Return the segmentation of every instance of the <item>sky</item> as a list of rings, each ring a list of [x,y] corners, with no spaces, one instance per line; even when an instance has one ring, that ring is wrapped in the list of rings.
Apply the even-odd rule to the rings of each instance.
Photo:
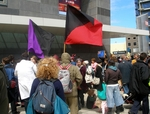
[[[136,21],[135,10],[135,6],[134,2],[135,4],[134,0],[110,0],[111,4],[111,25],[113,26],[117,26],[131,28],[136,28]],[[120,39],[113,38],[112,40],[111,38],[111,43],[122,43],[126,41],[125,38],[118,38]]]

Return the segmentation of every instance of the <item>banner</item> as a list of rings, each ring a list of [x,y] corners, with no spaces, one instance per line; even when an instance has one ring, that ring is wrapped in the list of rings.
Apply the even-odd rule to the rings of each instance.
[[[74,7],[79,10],[80,10],[80,0],[59,0],[59,14],[62,14],[66,15],[67,8],[67,4],[68,4]]]

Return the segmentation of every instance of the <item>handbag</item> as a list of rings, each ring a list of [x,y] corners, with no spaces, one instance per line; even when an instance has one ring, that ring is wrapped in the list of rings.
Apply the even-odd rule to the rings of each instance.
[[[32,96],[29,101],[27,108],[27,113],[25,114],[36,114],[35,110],[33,108],[33,98],[32,97],[34,96]]]
[[[15,88],[16,86],[16,81],[14,80],[10,80],[9,83],[9,88]]]
[[[67,104],[58,96],[56,94],[56,97],[54,105],[54,114],[68,114],[70,111]]]
[[[91,82],[95,85],[99,85],[100,83],[100,78],[94,77],[93,81]]]
[[[102,100],[106,100],[106,83],[103,82],[102,85],[102,90],[100,91],[101,90],[97,90],[97,94],[98,98]]]

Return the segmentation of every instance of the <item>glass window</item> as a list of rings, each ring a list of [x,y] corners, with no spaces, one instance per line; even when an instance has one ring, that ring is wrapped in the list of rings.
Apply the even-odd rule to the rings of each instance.
[[[7,5],[7,0],[0,0],[0,5]]]
[[[131,46],[131,43],[128,43],[128,46]]]
[[[136,46],[136,42],[134,42],[133,45]]]
[[[130,38],[127,39],[130,40]]]
[[[144,2],[146,3],[142,3],[142,8],[150,8],[150,2]]]
[[[137,37],[133,37],[134,41],[136,38]]]

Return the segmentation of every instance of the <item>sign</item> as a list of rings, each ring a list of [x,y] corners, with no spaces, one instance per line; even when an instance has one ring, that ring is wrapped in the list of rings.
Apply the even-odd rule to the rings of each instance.
[[[63,14],[66,15],[67,8],[67,4],[68,4],[78,9],[79,11],[80,9],[80,0],[59,0],[59,14]]]
[[[113,53],[114,55],[119,54],[126,54],[126,51],[114,51]]]

